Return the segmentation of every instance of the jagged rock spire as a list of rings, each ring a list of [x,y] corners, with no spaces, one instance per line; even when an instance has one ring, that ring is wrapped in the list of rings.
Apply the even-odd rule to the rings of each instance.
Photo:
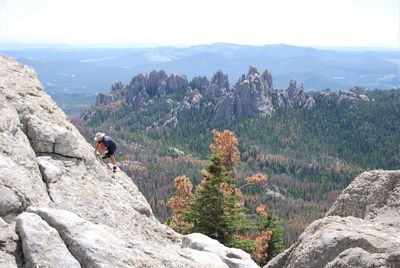
[[[256,67],[252,65],[249,67],[249,68],[246,78],[248,79],[250,76],[259,75],[259,73]]]
[[[273,89],[273,82],[271,73],[267,68],[262,74],[261,76],[264,81],[269,89]]]
[[[215,72],[211,80],[211,83],[215,85],[219,88],[224,88],[228,90],[229,90],[229,84],[228,75],[223,72],[222,70],[217,70],[219,71]]]

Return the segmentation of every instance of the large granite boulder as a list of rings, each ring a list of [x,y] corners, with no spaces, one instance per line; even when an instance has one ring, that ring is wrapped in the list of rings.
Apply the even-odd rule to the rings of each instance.
[[[66,245],[65,245],[58,232],[39,216],[32,213],[24,212],[17,217],[17,228],[22,241],[22,249],[25,260],[25,266],[30,267],[53,267],[74,268],[81,267],[80,263],[73,257]]]
[[[342,193],[324,218],[313,222],[301,235],[296,243],[291,247],[270,261],[265,267],[307,267],[311,268],[324,267],[385,267],[396,268],[400,267],[400,171],[380,171],[365,172],[356,178]]]
[[[200,258],[201,261],[203,257],[208,258],[210,257],[206,255],[198,254],[198,252],[209,252],[212,256],[217,255],[212,259],[222,259],[226,267],[248,268],[259,267],[254,263],[252,263],[251,259],[249,254],[241,250],[233,248],[229,248],[223,245],[217,241],[199,233],[193,233],[185,236],[182,243],[184,248],[188,248],[193,254],[196,258]],[[214,261],[212,267],[218,267],[219,263]],[[207,259],[203,260],[207,262]]]

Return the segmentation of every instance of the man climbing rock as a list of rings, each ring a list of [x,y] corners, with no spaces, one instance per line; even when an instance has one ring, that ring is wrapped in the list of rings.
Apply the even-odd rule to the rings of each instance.
[[[116,172],[117,170],[115,155],[116,149],[117,148],[116,143],[111,137],[105,135],[105,133],[97,133],[95,136],[94,140],[98,142],[97,143],[95,150],[95,152],[96,156],[98,151],[103,160],[104,159],[110,158],[113,165],[113,172]]]

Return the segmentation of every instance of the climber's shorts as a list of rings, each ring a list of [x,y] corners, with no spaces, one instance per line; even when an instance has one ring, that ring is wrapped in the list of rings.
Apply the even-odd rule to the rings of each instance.
[[[116,148],[117,147],[113,148],[108,149],[108,150],[105,155],[104,158],[108,158],[115,155]]]

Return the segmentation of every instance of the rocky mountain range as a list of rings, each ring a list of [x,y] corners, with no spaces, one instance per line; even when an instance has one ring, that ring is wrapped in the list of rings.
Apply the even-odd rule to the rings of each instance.
[[[101,93],[96,96],[96,107],[119,106],[124,105],[134,110],[144,110],[158,106],[166,110],[164,121],[154,123],[154,127],[171,127],[189,119],[191,115],[211,110],[212,116],[210,120],[213,125],[228,124],[234,120],[238,120],[260,116],[269,115],[281,107],[294,107],[306,109],[312,109],[316,106],[315,95],[321,96],[330,102],[342,104],[351,109],[356,108],[359,101],[370,101],[360,87],[354,87],[349,90],[343,90],[336,92],[329,91],[317,92],[307,92],[302,85],[298,86],[295,80],[290,80],[288,88],[284,90],[274,88],[271,72],[267,69],[261,73],[254,66],[250,66],[247,75],[243,74],[234,86],[230,88],[228,76],[221,70],[216,71],[210,80],[206,77],[195,77],[189,82],[185,75],[167,75],[163,70],[151,72],[147,75],[140,74],[135,76],[128,85],[118,82],[111,86],[111,93]],[[83,118],[90,121],[90,111]]]
[[[202,234],[179,235],[156,220],[148,203],[131,179],[122,171],[113,174],[107,164],[95,157],[93,147],[87,142],[50,97],[45,92],[34,71],[10,58],[0,55],[0,267],[258,267],[247,254],[240,250],[226,247]],[[400,267],[400,171],[387,171],[380,170],[365,172],[356,178],[342,193],[324,218],[313,223],[307,228],[294,245],[270,261],[266,267]],[[268,93],[273,84],[267,84],[267,74],[250,73],[237,84],[248,90],[242,93],[247,97],[256,99],[256,113],[265,114],[271,112],[260,107],[268,106]],[[158,93],[158,89],[169,90],[157,77],[164,77],[156,72],[154,85],[147,88],[148,77],[138,78],[134,87],[139,91],[132,96],[130,105],[143,104],[143,110]],[[201,96],[210,94],[210,106],[218,104],[228,96],[242,96],[237,88],[229,89],[221,72],[210,86],[198,91]],[[308,98],[302,98],[296,85],[291,83],[296,90],[287,91],[288,98],[305,108]],[[119,85],[110,96],[113,102],[130,94],[130,86]],[[192,106],[197,102],[200,107],[206,103],[197,101],[195,95],[190,100],[185,93],[183,99]],[[170,79],[170,85],[187,88],[184,80]],[[328,93],[328,97],[339,101],[341,96]],[[359,94],[346,92],[358,100],[364,98]],[[233,109],[235,115],[238,110]]]

